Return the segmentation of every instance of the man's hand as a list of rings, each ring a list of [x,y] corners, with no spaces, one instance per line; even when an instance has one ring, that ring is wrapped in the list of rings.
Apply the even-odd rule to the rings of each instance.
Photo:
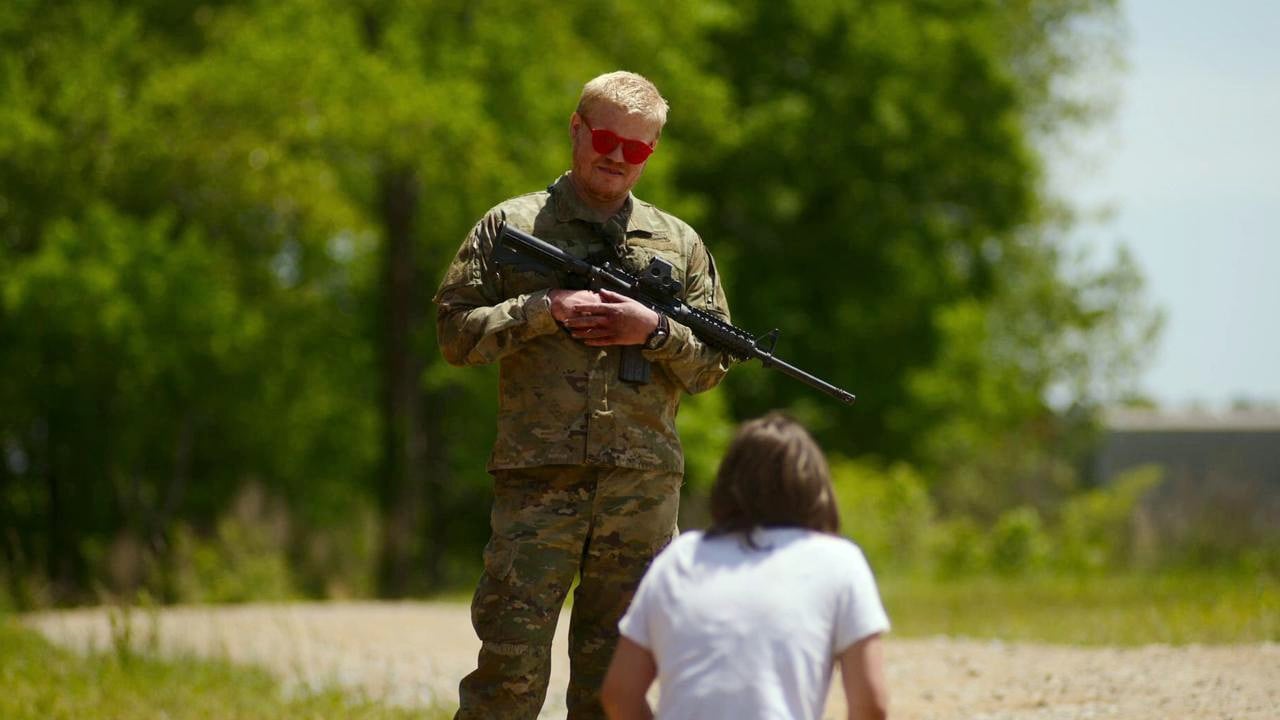
[[[589,346],[642,345],[657,326],[660,318],[655,311],[632,299],[608,290],[601,290],[598,294],[587,291],[574,291],[554,290],[550,295],[553,316],[578,340]],[[557,314],[558,304],[564,316]]]
[[[551,305],[551,313],[555,320],[563,326],[569,318],[580,315],[579,309],[585,305],[597,305],[600,301],[600,297],[596,292],[588,290],[575,290],[553,289],[547,294]]]

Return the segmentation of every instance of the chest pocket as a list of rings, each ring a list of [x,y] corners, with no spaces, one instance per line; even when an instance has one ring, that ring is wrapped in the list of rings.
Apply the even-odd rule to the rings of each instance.
[[[672,275],[681,285],[680,299],[684,297],[687,284],[686,273],[687,269],[685,259],[680,252],[677,244],[667,236],[660,234],[632,237],[627,239],[627,262],[628,270],[637,273],[641,271],[655,258],[661,258],[672,265]]]
[[[555,274],[549,271],[518,269],[514,267],[502,267],[499,271],[499,277],[502,284],[502,293],[504,297],[511,298],[541,290],[550,289],[559,287],[559,281]]]
[[[572,283],[566,283],[566,279],[559,273],[538,268],[532,265],[509,265],[498,268],[502,295],[507,298],[512,298],[537,291],[556,288],[573,289]],[[585,257],[592,251],[592,246],[574,237],[561,237],[551,232],[544,232],[539,238],[560,248],[569,254],[580,258]]]

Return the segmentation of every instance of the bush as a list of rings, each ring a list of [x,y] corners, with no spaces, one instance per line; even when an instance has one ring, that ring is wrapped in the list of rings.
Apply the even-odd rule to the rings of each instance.
[[[379,518],[371,503],[353,500],[344,518],[335,518],[324,524],[314,524],[295,533],[294,577],[298,586],[307,596],[331,599],[347,599],[375,595],[377,558],[379,547]]]
[[[682,401],[677,418],[677,425],[685,455],[685,474],[687,489],[691,494],[704,496],[709,494],[721,461],[735,433],[735,426],[730,416],[725,393],[720,392],[709,392],[688,397]]]
[[[1022,575],[1043,567],[1049,555],[1050,542],[1038,512],[1030,506],[1023,506],[1006,512],[1000,517],[992,531],[990,539],[990,567],[1000,574],[1008,576]]]
[[[1143,497],[1162,481],[1162,472],[1158,466],[1145,466],[1120,475],[1109,485],[1069,498],[1062,507],[1058,532],[1056,563],[1061,569],[1080,572],[1122,568],[1135,563],[1144,550],[1135,525],[1138,506]],[[1154,548],[1147,548],[1146,552],[1154,552]]]
[[[898,462],[884,469],[870,462],[832,458],[831,468],[844,534],[854,539],[876,566],[905,570],[917,569],[927,561],[934,513],[934,506],[921,475],[910,465]]]
[[[942,577],[954,577],[976,574],[987,569],[989,565],[989,550],[986,537],[976,522],[968,517],[962,516],[939,523],[934,527],[930,537],[929,554],[935,571]]]
[[[296,596],[287,554],[288,518],[282,505],[266,496],[265,491],[258,484],[249,484],[238,495],[231,513],[218,522],[216,536],[206,540],[184,525],[179,525],[175,533],[174,562],[174,591],[178,602],[220,603],[286,599]]]

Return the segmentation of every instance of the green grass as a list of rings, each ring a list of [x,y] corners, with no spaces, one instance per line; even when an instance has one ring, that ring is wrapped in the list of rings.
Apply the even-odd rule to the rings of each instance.
[[[1084,645],[1211,644],[1280,641],[1280,579],[1264,576],[1198,574],[1194,575],[1132,575],[1107,577],[1014,579],[986,577],[940,580],[888,576],[881,579],[881,591],[897,637],[943,635]]]
[[[1280,642],[1280,579],[1263,575],[1131,575],[1107,577],[1006,579],[987,577],[941,580],[889,575],[880,578],[881,591],[894,624],[894,637],[914,637],[938,635],[1084,645],[1112,645]],[[131,653],[110,652],[84,656],[53,646],[36,633],[0,613],[0,717],[9,720],[133,720],[247,720],[270,719],[434,720],[449,716],[440,710],[408,711],[329,690],[290,698],[266,671],[192,658],[158,660]]]
[[[434,720],[449,716],[440,711],[413,711],[381,705],[333,691],[319,692],[288,698],[278,682],[264,671],[213,661],[191,659],[155,660],[132,654],[109,653],[83,656],[55,647],[37,633],[18,624],[16,620],[0,615],[0,717],[9,720],[214,720],[319,719],[384,720]]]

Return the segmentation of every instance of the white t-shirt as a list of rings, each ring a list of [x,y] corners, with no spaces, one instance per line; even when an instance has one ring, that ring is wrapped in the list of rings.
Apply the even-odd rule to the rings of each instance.
[[[681,535],[653,561],[620,625],[621,634],[649,650],[656,660],[660,693],[657,716],[666,720],[713,718],[820,719],[837,655],[860,640],[890,628],[873,576],[860,547],[846,539],[796,528],[759,529],[753,534],[758,550],[747,547],[739,534],[707,538],[695,530]]]

